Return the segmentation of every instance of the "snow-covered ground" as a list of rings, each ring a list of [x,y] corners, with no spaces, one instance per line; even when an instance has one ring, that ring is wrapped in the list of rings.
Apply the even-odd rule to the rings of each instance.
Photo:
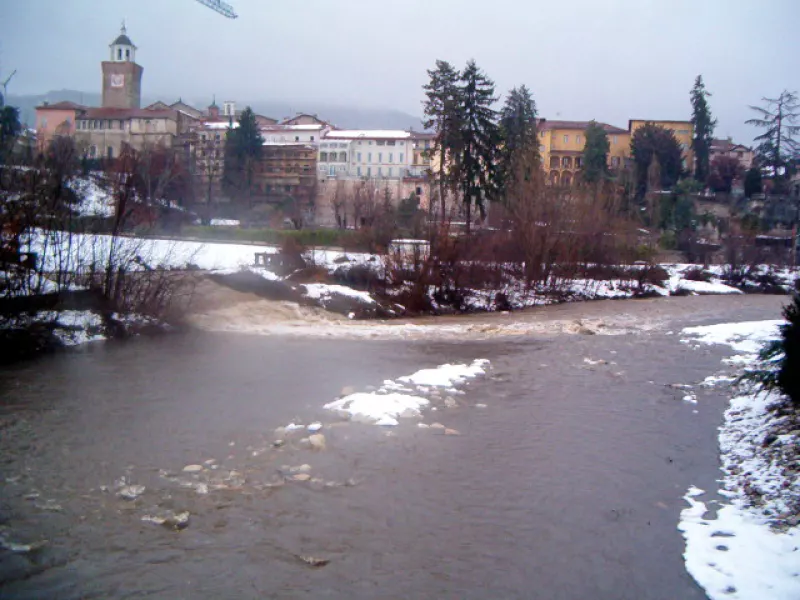
[[[146,263],[153,267],[182,268],[193,265],[202,270],[234,272],[253,263],[255,252],[276,253],[277,247],[245,244],[211,243],[165,239],[131,237],[125,236],[114,238],[108,235],[78,234],[71,235],[66,232],[36,230],[31,234],[29,242],[23,247],[23,251],[36,253],[45,271],[54,271],[65,265],[69,269],[94,263],[100,268],[106,264],[111,247],[115,244],[116,254],[121,257],[138,256]]]
[[[385,380],[382,386],[373,392],[361,392],[349,394],[325,405],[324,408],[331,410],[354,421],[368,422],[386,426],[395,426],[399,424],[398,418],[422,417],[422,410],[430,405],[429,396],[439,396],[443,393],[453,395],[461,393],[459,389],[471,379],[485,374],[489,367],[489,361],[485,359],[477,359],[469,364],[444,364],[434,368],[420,370],[410,375],[401,377],[396,380]],[[456,402],[451,396],[445,399],[445,405]]]
[[[785,432],[785,419],[769,408],[783,399],[776,392],[743,393],[733,398],[720,428],[719,439],[724,477],[719,494],[729,499],[710,516],[706,504],[699,498],[705,491],[691,487],[684,498],[690,506],[682,511],[679,527],[686,541],[685,559],[687,569],[712,600],[760,600],[764,599],[787,600],[800,598],[800,531],[797,511],[800,486],[796,465],[788,464],[784,452],[796,447],[800,439],[800,431]],[[776,337],[781,321],[770,320],[685,328],[682,332],[689,344],[725,344],[742,353],[728,363],[747,366],[757,361],[757,353],[764,343]],[[713,377],[708,380],[709,385],[725,382],[725,378]],[[772,436],[771,443],[764,443],[768,436]]]

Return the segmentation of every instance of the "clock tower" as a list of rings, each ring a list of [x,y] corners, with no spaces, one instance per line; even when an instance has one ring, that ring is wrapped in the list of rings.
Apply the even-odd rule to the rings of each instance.
[[[135,62],[135,55],[136,47],[127,35],[126,28],[123,22],[120,34],[110,45],[110,60],[102,62],[103,83],[102,88],[102,106],[107,107],[132,109],[141,107],[141,83],[143,68]]]

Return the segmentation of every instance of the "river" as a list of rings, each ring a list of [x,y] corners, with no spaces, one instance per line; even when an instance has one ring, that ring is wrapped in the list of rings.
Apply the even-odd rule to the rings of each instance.
[[[437,322],[413,338],[314,337],[202,331],[89,346],[0,371],[0,533],[7,544],[42,544],[28,552],[0,550],[0,595],[4,598],[386,598],[698,599],[706,597],[683,568],[683,540],[676,527],[687,487],[714,489],[719,476],[716,432],[727,398],[726,389],[697,389],[697,405],[682,400],[684,393],[670,384],[692,384],[721,369],[722,347],[688,348],[677,334],[684,325],[777,318],[784,297],[740,296],[605,302],[546,308],[521,314],[444,320],[470,325],[465,334],[436,335]],[[347,422],[321,407],[348,387],[360,391],[425,367],[489,358],[491,371],[464,387],[455,407],[426,412],[423,419],[461,432],[452,436],[405,421],[395,428]],[[282,447],[272,446],[279,425],[322,421],[328,449],[314,452],[290,436]],[[599,335],[584,335],[546,324],[579,318],[611,324]],[[178,532],[141,519],[169,511],[189,511],[189,526]],[[117,496],[122,484],[145,485],[145,491],[134,501]],[[285,468],[309,464],[312,479],[295,482]],[[185,465],[202,465],[202,473],[183,472]]]

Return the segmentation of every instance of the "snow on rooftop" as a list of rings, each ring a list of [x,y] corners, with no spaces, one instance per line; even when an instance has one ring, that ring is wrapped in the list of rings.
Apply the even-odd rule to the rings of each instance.
[[[230,127],[234,128],[238,128],[239,123],[235,121],[231,125],[227,122],[204,122],[203,125],[204,129],[219,130],[227,129]]]
[[[407,139],[411,137],[411,133],[403,130],[333,130],[326,133],[326,138],[347,139],[356,139],[360,138],[369,139]]]
[[[283,126],[289,130],[301,130],[314,131],[323,129],[328,126],[321,124],[299,124],[297,125],[289,125]]]

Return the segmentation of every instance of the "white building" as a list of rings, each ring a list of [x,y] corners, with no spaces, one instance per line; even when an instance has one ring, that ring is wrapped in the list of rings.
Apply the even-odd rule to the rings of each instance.
[[[401,179],[412,175],[411,170],[414,160],[414,150],[415,144],[413,132],[398,130],[330,130],[325,134],[324,142],[336,145],[337,163],[341,162],[341,152],[347,152],[347,168],[346,172],[349,177],[358,177],[374,179]],[[320,148],[320,170],[330,174],[332,165],[330,147],[328,146],[327,161],[323,161],[323,147]],[[337,164],[334,170],[337,175],[342,171]]]
[[[352,164],[351,146],[352,142],[349,140],[329,139],[327,135],[319,144],[318,167],[319,175],[322,180],[327,177],[334,178],[347,178],[351,177]]]
[[[265,141],[279,143],[308,143],[317,145],[323,137],[329,126],[325,124],[303,124],[293,125],[277,124],[275,125],[268,125],[261,128],[261,134]]]

